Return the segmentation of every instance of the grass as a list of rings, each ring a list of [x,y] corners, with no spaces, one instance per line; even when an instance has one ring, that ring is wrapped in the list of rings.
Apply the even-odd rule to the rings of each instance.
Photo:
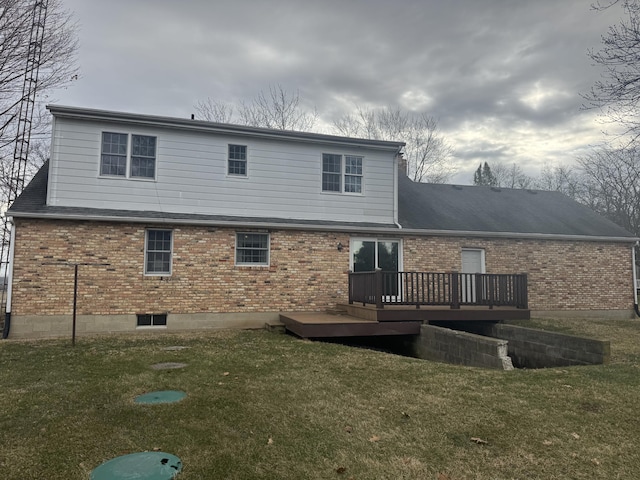
[[[610,365],[504,372],[452,366],[334,344],[307,341],[262,331],[227,331],[207,334],[80,338],[74,349],[68,341],[0,342],[0,469],[3,479],[87,479],[94,467],[115,456],[157,448],[179,456],[185,466],[178,479],[469,479],[594,479],[635,478],[640,470],[640,421],[636,411],[640,386],[640,321],[534,321],[535,326],[608,339],[612,342],[612,361]],[[189,396],[177,404],[145,406],[132,403],[137,394],[164,389],[185,390]],[[187,362],[185,369],[153,370],[149,365],[161,362]],[[172,344],[189,347],[178,351],[163,350]]]

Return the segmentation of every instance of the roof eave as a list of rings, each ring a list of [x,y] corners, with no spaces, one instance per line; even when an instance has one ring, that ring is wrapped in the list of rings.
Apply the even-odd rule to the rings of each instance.
[[[373,226],[351,225],[327,225],[269,221],[269,222],[234,220],[227,220],[163,218],[95,215],[82,215],[35,212],[15,212],[9,211],[8,215],[16,218],[114,222],[154,224],[193,225],[228,227],[273,228],[291,230],[301,230],[324,231],[370,233],[375,233],[399,235],[466,237],[501,238],[540,240],[580,241],[597,242],[632,243],[638,242],[640,238],[636,237],[601,236],[536,233],[445,230],[414,229],[398,228],[394,225],[377,227]]]
[[[125,122],[133,125],[159,127],[211,133],[220,133],[271,139],[281,139],[308,143],[340,145],[396,152],[404,146],[405,142],[397,142],[354,138],[314,133],[263,128],[170,117],[149,115],[56,105],[51,104],[46,106],[54,117],[117,122]]]
[[[166,218],[96,215],[84,215],[22,212],[9,212],[14,218],[67,220],[112,222],[175,225],[196,225],[226,227],[259,228],[273,228],[291,230],[336,231],[343,232],[392,233],[396,234],[401,231],[394,225],[376,227],[372,226],[352,225],[328,225],[265,221],[243,221],[241,217],[236,220],[226,220]]]
[[[404,227],[401,231],[405,234],[425,236],[443,236],[466,237],[503,238],[528,239],[553,240],[574,241],[608,242],[623,243],[634,243],[640,240],[638,237],[605,236],[589,235],[560,234],[548,233],[522,232],[509,232],[475,231],[451,230],[410,229]]]

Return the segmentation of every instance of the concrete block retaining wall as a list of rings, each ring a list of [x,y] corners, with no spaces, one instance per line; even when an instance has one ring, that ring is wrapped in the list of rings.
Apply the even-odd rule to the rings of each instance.
[[[431,325],[422,325],[420,335],[413,339],[413,354],[419,358],[469,366],[509,370],[514,369],[511,360],[507,355],[507,341]]]
[[[470,330],[476,333],[508,341],[508,354],[511,358],[515,366],[523,368],[537,368],[579,365],[605,364],[609,362],[610,356],[610,342],[579,337],[560,333],[527,328],[512,325],[479,323],[474,325],[466,325],[464,330]]]

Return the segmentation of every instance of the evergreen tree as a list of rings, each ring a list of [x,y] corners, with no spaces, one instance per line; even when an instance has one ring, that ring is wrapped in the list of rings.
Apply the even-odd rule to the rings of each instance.
[[[481,163],[476,171],[475,170],[473,184],[476,185],[483,185],[483,178],[482,165]]]
[[[493,186],[497,186],[498,182],[496,177],[493,174],[487,162],[485,162],[484,165],[480,164],[478,168],[474,174],[474,185]]]

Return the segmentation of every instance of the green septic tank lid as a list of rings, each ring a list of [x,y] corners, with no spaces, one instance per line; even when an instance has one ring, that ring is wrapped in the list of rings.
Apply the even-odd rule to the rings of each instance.
[[[144,404],[150,404],[171,403],[180,401],[186,397],[186,393],[182,391],[177,391],[168,390],[164,391],[159,391],[151,392],[137,396],[134,401],[135,403]]]
[[[105,462],[92,471],[89,480],[172,480],[182,469],[182,464],[179,458],[173,455],[162,452],[141,452],[117,457]]]

